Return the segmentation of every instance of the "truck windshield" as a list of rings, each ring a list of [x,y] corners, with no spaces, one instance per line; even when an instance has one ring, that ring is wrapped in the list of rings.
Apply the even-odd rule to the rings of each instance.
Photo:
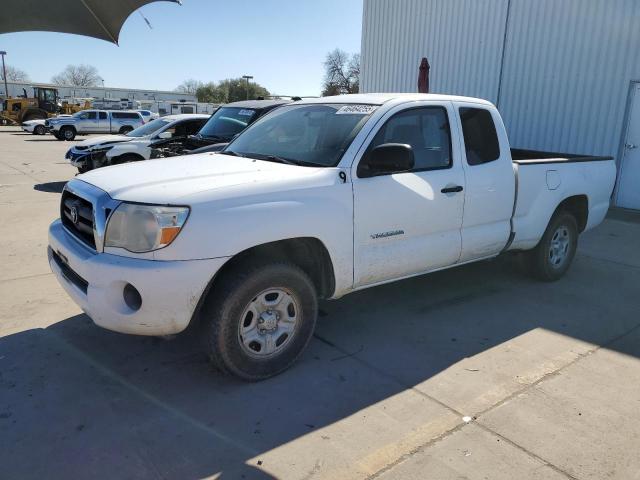
[[[141,137],[150,135],[156,132],[170,123],[170,120],[160,119],[156,119],[137,128],[126,134],[126,136],[131,137]]]
[[[348,104],[311,104],[307,105],[293,105],[280,107],[256,122],[233,141],[225,150],[229,154],[234,154],[268,160],[290,161],[302,165],[336,166],[354,138],[376,108],[372,105]]]
[[[253,120],[256,117],[257,111],[253,109],[232,107],[222,107],[216,111],[198,133],[200,136],[212,138],[230,138],[245,129]]]

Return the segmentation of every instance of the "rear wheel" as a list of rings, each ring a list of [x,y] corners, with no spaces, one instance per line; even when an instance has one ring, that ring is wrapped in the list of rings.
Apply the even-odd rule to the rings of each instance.
[[[312,281],[299,267],[288,263],[276,263],[255,267],[237,268],[227,274],[215,284],[204,303],[201,319],[203,324],[208,351],[212,361],[220,370],[248,381],[262,380],[284,371],[295,362],[307,345],[314,331],[317,315],[317,295]]]
[[[575,217],[566,211],[558,211],[552,218],[539,244],[532,250],[525,252],[525,261],[531,273],[537,278],[544,281],[555,281],[562,277],[570,267],[576,252],[578,239],[578,229]]]
[[[75,138],[76,134],[76,132],[74,128],[69,126],[61,127],[60,134],[63,139],[67,141],[71,141]]]

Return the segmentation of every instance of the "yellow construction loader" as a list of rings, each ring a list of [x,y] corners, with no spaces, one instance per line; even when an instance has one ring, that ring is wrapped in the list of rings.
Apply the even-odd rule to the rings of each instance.
[[[10,124],[20,124],[26,121],[38,119],[45,119],[56,115],[60,113],[61,108],[58,102],[58,89],[49,87],[33,87],[34,93],[33,97],[28,97],[25,89],[23,89],[24,95],[16,98],[8,98],[3,101],[0,113],[0,123],[5,125]]]

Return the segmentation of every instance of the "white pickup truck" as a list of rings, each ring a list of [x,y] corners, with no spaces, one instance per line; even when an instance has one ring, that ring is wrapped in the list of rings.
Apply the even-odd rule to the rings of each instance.
[[[490,102],[472,98],[424,94],[367,94],[308,99],[278,108],[251,125],[221,153],[199,154],[109,167],[78,176],[66,185],[61,199],[61,219],[50,225],[48,250],[51,268],[67,292],[98,325],[115,331],[143,335],[173,335],[193,324],[201,328],[212,361],[222,370],[247,380],[261,380],[288,368],[303,351],[315,327],[319,298],[334,299],[356,290],[496,256],[507,251],[522,251],[534,275],[543,280],[556,280],[566,272],[575,254],[579,233],[598,225],[606,215],[617,171],[611,158],[511,150],[500,114]]]
[[[94,134],[98,133],[121,134],[125,134],[144,124],[145,122],[141,114],[137,111],[116,111],[94,110],[85,110],[76,113],[69,117],[58,117],[45,120],[45,128],[51,132],[58,140],[72,141],[78,134]]]

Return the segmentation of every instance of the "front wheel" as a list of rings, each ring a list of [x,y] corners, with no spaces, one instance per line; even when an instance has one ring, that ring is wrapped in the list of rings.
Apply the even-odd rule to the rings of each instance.
[[[555,214],[550,221],[538,245],[532,250],[525,253],[525,260],[530,271],[536,278],[545,281],[555,281],[562,277],[570,267],[577,249],[578,235],[578,229],[575,217],[568,212],[560,211]]]
[[[62,136],[64,140],[69,141],[71,141],[75,139],[76,133],[75,129],[72,127],[63,127],[60,131],[60,135]]]
[[[207,350],[212,361],[220,370],[248,381],[258,381],[275,375],[289,368],[301,354],[310,340],[314,330],[317,316],[317,295],[312,280],[297,266],[287,263],[276,263],[255,267],[237,268],[222,277],[213,287],[204,304],[201,318],[207,342]]]
[[[44,135],[46,134],[46,130],[44,126],[45,125],[36,125],[33,133],[36,135]]]

